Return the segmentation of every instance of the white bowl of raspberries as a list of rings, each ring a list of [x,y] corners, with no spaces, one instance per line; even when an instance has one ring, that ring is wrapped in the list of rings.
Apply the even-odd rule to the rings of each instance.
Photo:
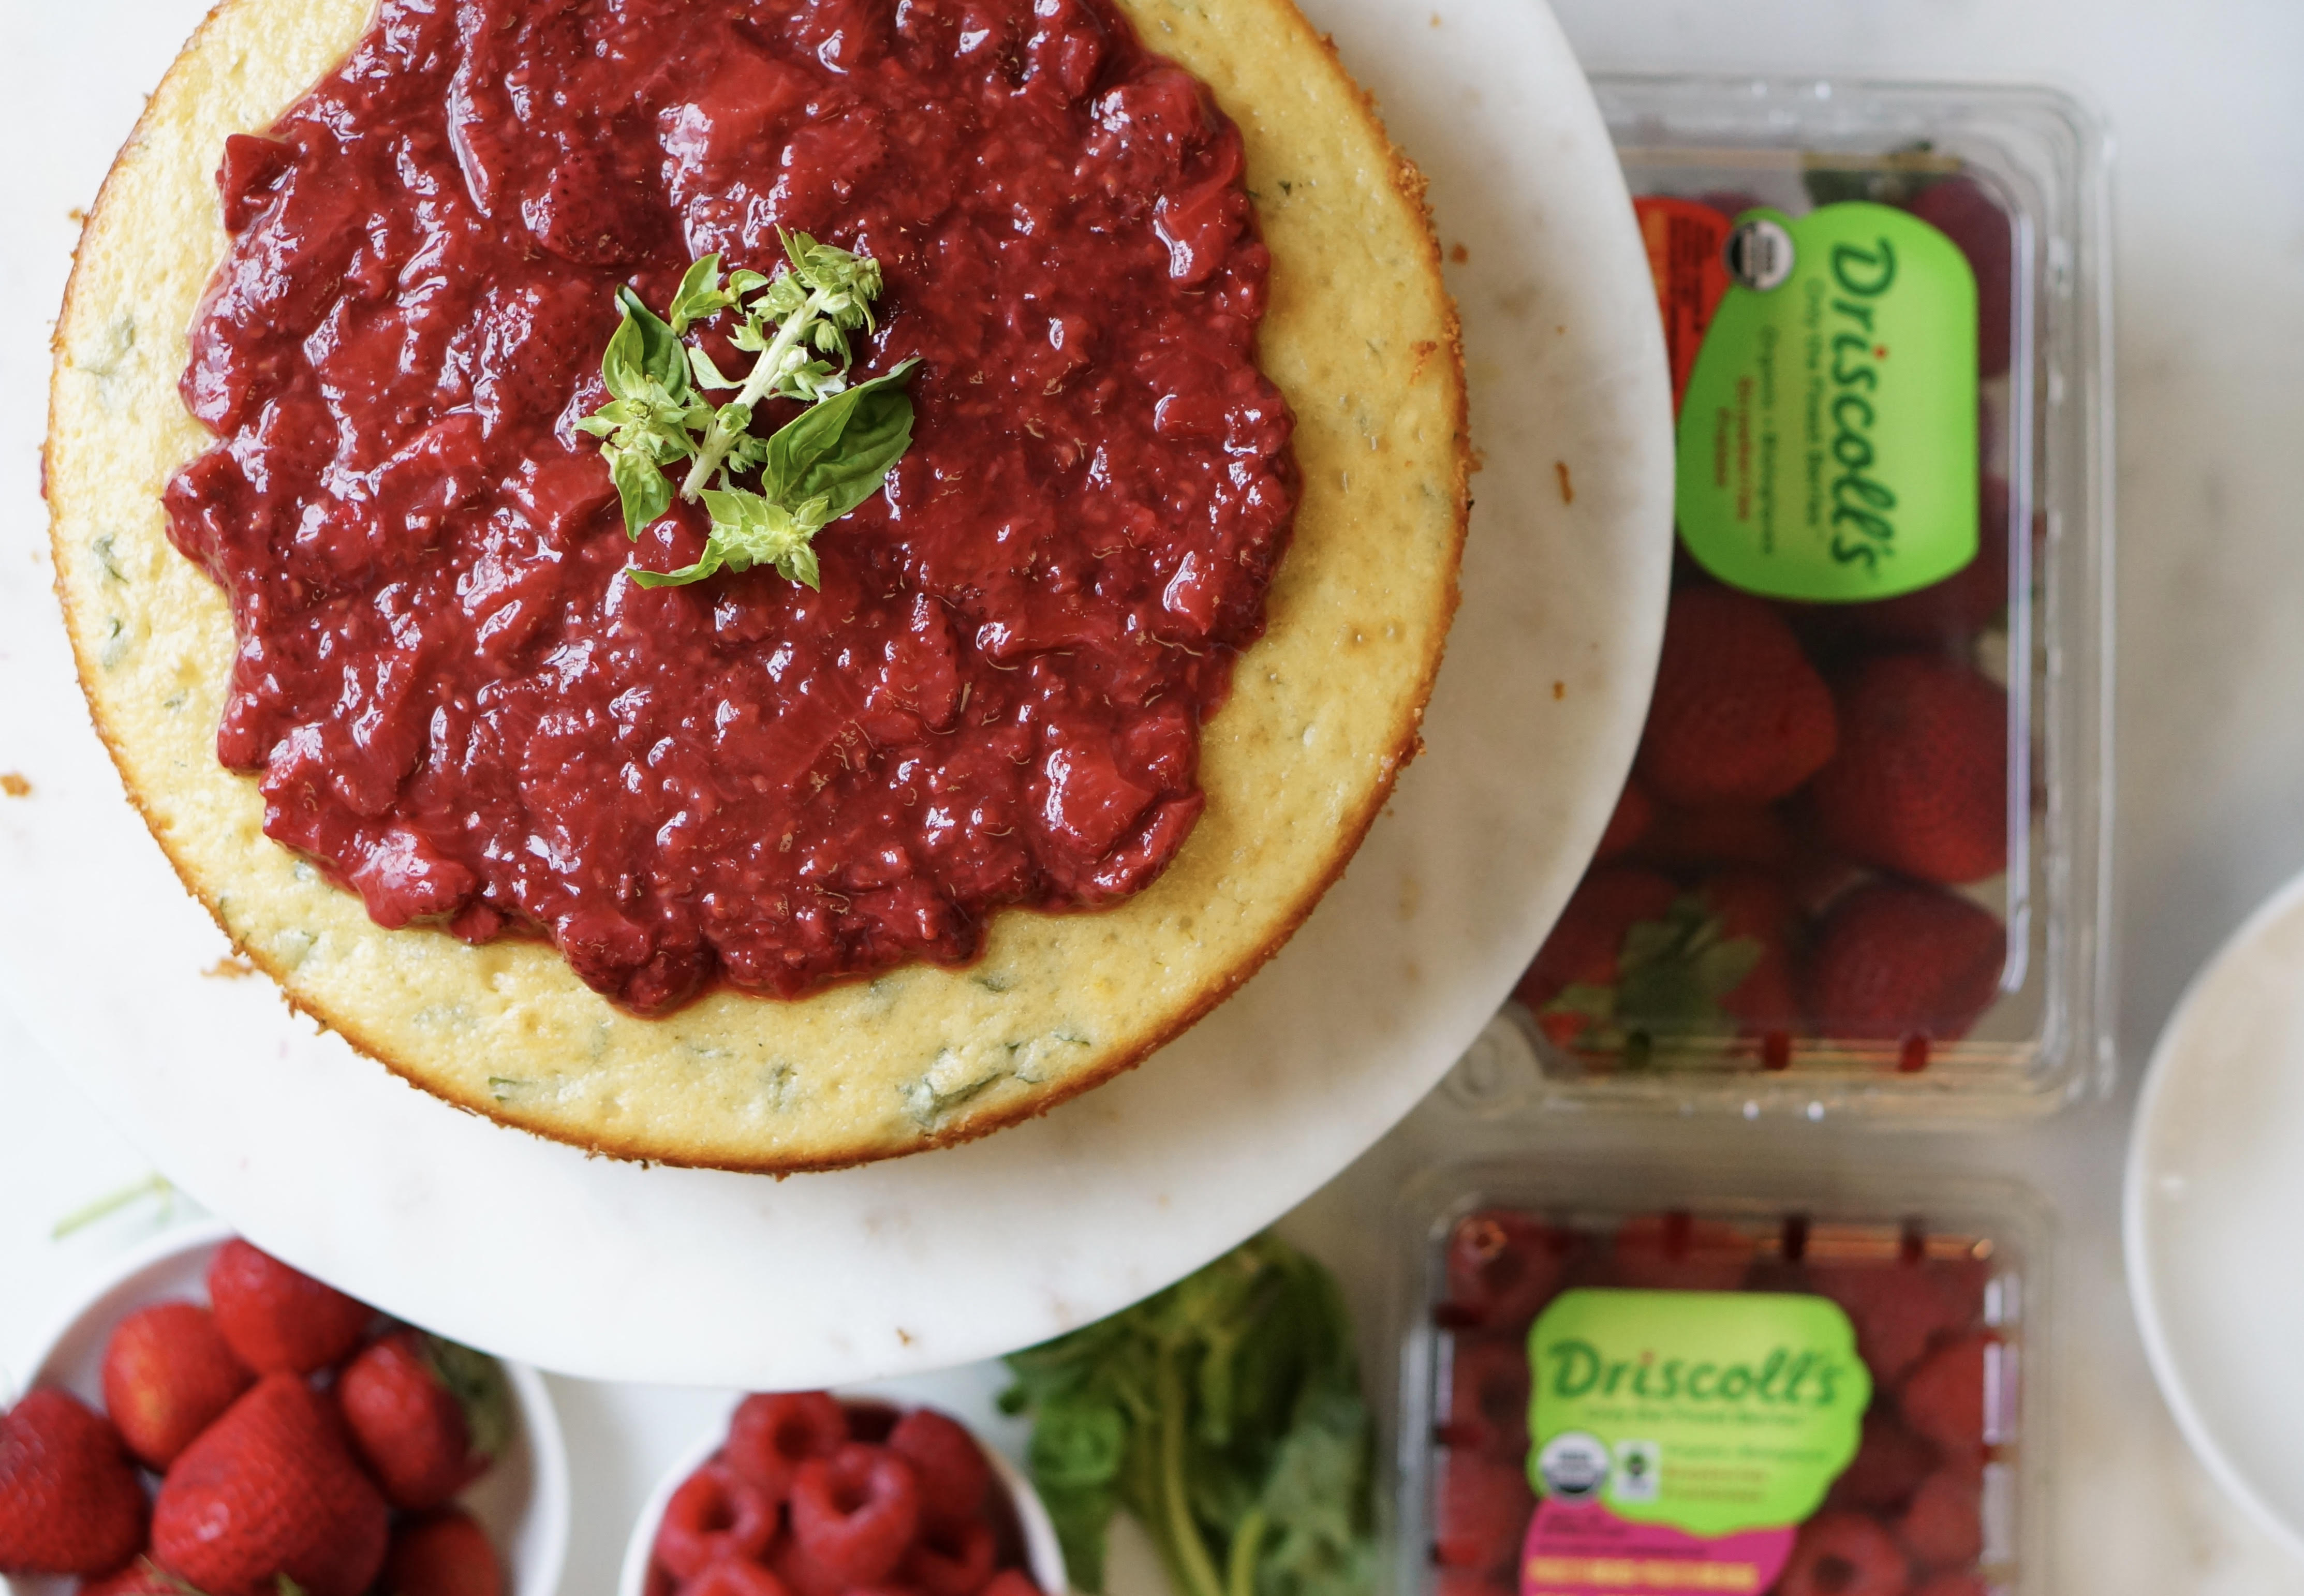
[[[1054,1526],[1032,1486],[1013,1465],[946,1413],[816,1392],[750,1395],[664,1477],[640,1516],[623,1563],[619,1596],[1068,1596],[1064,1565]]]
[[[64,1320],[38,1354],[30,1387],[0,1420],[0,1569],[19,1596],[552,1596],[560,1576],[569,1524],[567,1467],[556,1415],[540,1377],[398,1323],[275,1260],[219,1227],[174,1231],[124,1261]]]

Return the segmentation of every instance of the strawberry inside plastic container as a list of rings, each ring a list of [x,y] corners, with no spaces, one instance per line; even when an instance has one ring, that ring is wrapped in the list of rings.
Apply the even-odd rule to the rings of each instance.
[[[2000,1115],[2054,1108],[2103,1077],[2105,512],[2088,474],[2103,456],[2102,355],[2090,316],[2102,285],[2096,132],[2082,110],[2046,91],[1602,75],[1596,83],[1637,204],[1666,336],[1680,436],[1679,539],[1653,700],[1631,772],[1588,869],[1508,1006],[1537,1057],[1542,1101],[1614,1099],[1755,1112]],[[1898,315],[1894,294],[1925,290],[1942,316]],[[1802,560],[1849,573],[1800,574]]]

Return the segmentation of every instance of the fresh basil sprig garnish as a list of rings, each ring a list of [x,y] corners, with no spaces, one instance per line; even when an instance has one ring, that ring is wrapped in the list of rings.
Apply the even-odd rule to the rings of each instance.
[[[882,287],[877,262],[797,233],[778,232],[788,259],[772,278],[741,269],[722,281],[718,254],[699,259],[685,273],[665,318],[658,318],[628,285],[616,293],[623,316],[602,361],[611,402],[577,424],[601,444],[630,539],[669,510],[674,489],[666,471],[689,461],[677,491],[683,501],[702,501],[712,520],[706,548],[696,563],[667,573],[631,567],[631,579],[643,587],[678,585],[767,564],[788,580],[816,588],[818,568],[812,537],[877,493],[911,441],[912,406],[904,386],[918,361],[908,358],[884,375],[851,386],[849,333],[873,327],[870,304]],[[732,309],[743,315],[730,341],[758,359],[741,380],[724,376],[700,347],[682,341],[694,322]],[[754,408],[772,396],[801,402],[809,408],[766,439],[750,431]],[[759,488],[743,488],[734,479],[758,471]],[[734,396],[715,406],[701,395],[732,391]]]

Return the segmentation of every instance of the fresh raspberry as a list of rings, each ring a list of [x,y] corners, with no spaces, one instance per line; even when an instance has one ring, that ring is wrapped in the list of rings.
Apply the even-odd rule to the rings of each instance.
[[[1595,853],[1595,862],[1604,862],[1622,856],[1639,844],[1648,829],[1656,813],[1656,805],[1636,777],[1628,778]]]
[[[503,1596],[504,1578],[500,1560],[484,1529],[468,1514],[455,1507],[405,1523],[395,1533],[374,1596]]]
[[[281,1371],[306,1375],[341,1362],[360,1345],[376,1315],[368,1306],[287,1266],[236,1237],[218,1247],[208,1270],[208,1282],[216,1328],[239,1361],[260,1375]]]
[[[1912,1591],[1911,1596],[1990,1596],[1990,1590],[1981,1577],[1972,1573],[1961,1571],[1945,1571],[1932,1575]]]
[[[1785,1570],[1775,1589],[1776,1596],[1902,1596],[1908,1583],[1907,1561],[1893,1538],[1868,1517],[1828,1510],[1802,1524]]]
[[[731,1558],[758,1560],[767,1554],[779,1527],[776,1506],[761,1490],[720,1461],[704,1464],[675,1490],[666,1505],[654,1547],[654,1556],[676,1579],[692,1578],[714,1562]]]
[[[911,1465],[919,1487],[922,1523],[932,1527],[954,1527],[976,1521],[982,1513],[992,1473],[978,1443],[966,1429],[942,1413],[923,1407],[902,1415],[890,1431],[886,1445]]]
[[[1938,1347],[1916,1367],[1899,1392],[1898,1400],[1908,1425],[1956,1457],[1972,1456],[1984,1443],[1986,1426],[1987,1363],[1995,1357],[1995,1339],[1986,1333],[1969,1333]]]
[[[1965,1328],[1973,1315],[1942,1272],[1919,1263],[1885,1262],[1874,1263],[1832,1262],[1809,1265],[1806,1278],[1809,1289],[1832,1300],[1847,1312],[1856,1331],[1858,1352],[1881,1387],[1891,1387],[1916,1364],[1934,1338]]]
[[[1849,892],[1834,906],[1817,934],[1806,982],[1808,1016],[1820,1034],[1842,1039],[1893,1040],[1914,1037],[1945,1041],[1964,1037],[1995,997],[2005,956],[2005,931],[1996,916],[1964,898],[1931,887],[1877,880]]]
[[[1671,600],[1652,702],[1635,768],[1651,794],[1664,803],[1679,807],[1764,802],[1792,794],[1832,759],[1839,738],[1832,694],[1808,660],[1794,632],[1767,603],[1747,594],[1708,585],[1681,589]]]
[[[1973,1468],[1952,1466],[1932,1473],[1921,1484],[1894,1527],[1899,1540],[1919,1563],[1936,1566],[1964,1566],[1973,1563],[1983,1552],[1981,1478]]]
[[[678,1596],[791,1596],[784,1582],[766,1566],[746,1560],[731,1558],[715,1562],[694,1578],[680,1585]]]
[[[1694,1219],[1683,1213],[1637,1216],[1623,1222],[1614,1238],[1609,1270],[1610,1284],[1630,1289],[1732,1290],[1742,1282],[1757,1250],[1752,1238],[1733,1226]]]
[[[1672,879],[1654,870],[1633,866],[1602,865],[1589,870],[1571,896],[1554,928],[1519,982],[1514,996],[1534,1014],[1558,1044],[1568,1046],[1588,1022],[1576,1015],[1546,1014],[1546,1006],[1570,985],[1614,987],[1621,975],[1620,961],[1625,935],[1637,923],[1664,919],[1679,893]]]
[[[784,1534],[776,1541],[767,1563],[794,1596],[846,1596],[853,1584],[812,1557],[794,1534]]]
[[[1817,827],[1827,844],[1860,862],[1940,885],[1971,884],[1999,873],[2006,868],[2009,821],[2007,692],[1968,666],[1928,653],[1900,653],[1867,659],[1839,696],[1839,750],[1817,774],[1811,789]]]
[[[789,1502],[794,1536],[814,1560],[851,1585],[877,1581],[894,1570],[915,1535],[919,1521],[919,1490],[911,1463],[885,1447],[850,1442],[830,1456],[803,1461],[794,1478]]]
[[[105,1575],[130,1561],[144,1545],[147,1502],[129,1455],[112,1424],[66,1392],[37,1387],[0,1419],[0,1574]]]
[[[1827,1500],[1831,1506],[1881,1513],[1896,1510],[1908,1501],[1937,1463],[1935,1449],[1877,1404],[1864,1416],[1859,1451],[1832,1486]]]
[[[792,1477],[800,1463],[810,1457],[829,1456],[851,1439],[850,1421],[841,1404],[825,1392],[754,1394],[738,1406],[731,1422],[722,1461],[780,1504],[788,1497]]]
[[[919,1535],[899,1563],[896,1578],[929,1596],[978,1596],[993,1575],[996,1559],[996,1541],[988,1524],[977,1521],[956,1524],[923,1524]]]
[[[190,1302],[166,1302],[142,1308],[119,1321],[107,1343],[103,1362],[102,1380],[106,1411],[131,1453],[147,1464],[162,1471],[255,1380],[253,1374],[231,1354],[208,1310]]]
[[[1435,1596],[1517,1596],[1518,1588],[1515,1583],[1491,1571],[1442,1567],[1436,1570]]]
[[[1442,1459],[1435,1517],[1435,1560],[1446,1568],[1487,1572],[1507,1569],[1516,1561],[1534,1508],[1534,1496],[1521,1465],[1471,1453],[1451,1452]]]
[[[1530,1391],[1530,1371],[1524,1339],[1519,1336],[1458,1336],[1454,1337],[1451,1360],[1449,1404],[1442,1433],[1446,1446],[1509,1461],[1524,1458],[1529,1444],[1528,1422]]]
[[[1563,1275],[1578,1244],[1574,1235],[1527,1215],[1506,1210],[1487,1210],[1472,1213],[1458,1222],[1451,1234],[1445,1261],[1451,1316],[1461,1326],[1520,1333],[1561,1289]]]

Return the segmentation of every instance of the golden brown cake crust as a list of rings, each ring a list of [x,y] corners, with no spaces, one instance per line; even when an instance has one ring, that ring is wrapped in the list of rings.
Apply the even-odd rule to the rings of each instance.
[[[212,747],[233,639],[222,594],[167,543],[158,491],[171,471],[208,441],[175,395],[191,312],[224,243],[210,176],[225,134],[264,128],[336,62],[368,25],[369,0],[223,0],[166,75],[111,172],[87,225],[57,331],[45,466],[56,581],[92,717],[134,802],[185,885],[290,1002],[411,1083],[472,1112],[604,1155],[776,1174],[831,1168],[971,1140],[1041,1113],[1138,1064],[1224,1000],[1279,948],[1343,870],[1411,756],[1456,601],[1469,463],[1460,335],[1417,170],[1386,139],[1372,103],[1289,0],[1116,0],[1148,46],[1195,72],[1240,126],[1274,274],[1259,361],[1295,408],[1305,494],[1261,641],[1240,658],[1232,698],[1203,731],[1205,814],[1171,869],[1136,898],[1089,913],[995,915],[980,960],[962,971],[915,966],[788,1003],[721,991],[663,1020],[629,1016],[582,985],[546,945],[508,940],[472,948],[437,930],[382,930],[350,896],[265,837],[254,780],[223,769]]]

